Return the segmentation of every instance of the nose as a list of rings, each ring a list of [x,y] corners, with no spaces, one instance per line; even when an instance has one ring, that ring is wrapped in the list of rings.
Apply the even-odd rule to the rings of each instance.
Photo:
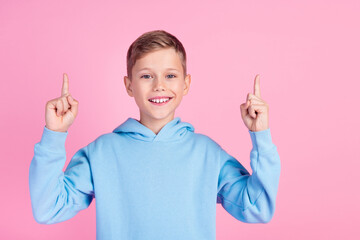
[[[161,91],[165,90],[165,84],[163,80],[164,79],[159,78],[155,78],[154,81],[154,91],[159,91],[163,90]]]

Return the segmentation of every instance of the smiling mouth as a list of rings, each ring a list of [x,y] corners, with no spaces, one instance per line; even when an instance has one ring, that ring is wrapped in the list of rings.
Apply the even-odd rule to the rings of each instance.
[[[151,100],[149,99],[148,101],[153,104],[156,105],[161,106],[159,105],[164,105],[170,101],[172,101],[170,100],[174,97],[172,97],[165,99],[160,99],[162,100],[156,99],[157,100],[153,99]]]

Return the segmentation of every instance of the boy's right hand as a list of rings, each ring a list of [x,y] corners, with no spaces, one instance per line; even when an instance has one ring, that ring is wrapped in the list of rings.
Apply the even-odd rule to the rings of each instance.
[[[78,101],[72,98],[69,92],[69,82],[68,77],[65,72],[63,75],[63,81],[61,97],[57,98],[51,100],[46,103],[46,109],[45,114],[46,128],[55,131],[62,132],[66,132],[75,119],[77,115],[78,111]]]

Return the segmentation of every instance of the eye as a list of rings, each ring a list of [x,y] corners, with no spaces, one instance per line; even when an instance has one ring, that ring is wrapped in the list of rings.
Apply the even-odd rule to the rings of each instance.
[[[171,78],[177,77],[175,75],[171,74],[167,75],[170,76],[174,76],[172,77]]]
[[[150,77],[150,75],[148,74],[144,74],[146,75],[142,75],[141,78],[149,79],[148,76]]]

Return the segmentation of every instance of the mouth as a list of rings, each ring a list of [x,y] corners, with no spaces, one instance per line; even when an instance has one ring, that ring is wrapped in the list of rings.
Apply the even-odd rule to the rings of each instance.
[[[152,104],[157,106],[161,106],[166,104],[171,101],[171,99],[174,97],[164,97],[162,98],[156,98],[148,99],[148,101]]]

